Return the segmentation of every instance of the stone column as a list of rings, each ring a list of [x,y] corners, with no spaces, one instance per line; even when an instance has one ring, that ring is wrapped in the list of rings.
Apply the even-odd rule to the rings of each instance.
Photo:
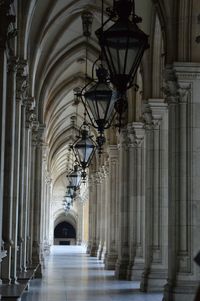
[[[135,280],[141,280],[141,277],[144,270],[145,242],[145,180],[145,130],[144,123],[136,122],[128,125],[128,129],[129,143],[128,147],[129,155],[129,184],[128,188],[129,206],[129,249],[130,255],[127,275],[128,279]]]
[[[119,183],[118,176],[119,178],[118,163],[118,149],[117,145],[110,145],[109,148],[109,165],[108,186],[109,194],[108,205],[108,209],[107,216],[108,214],[107,233],[108,233],[107,238],[107,254],[105,264],[105,268],[108,270],[114,270],[115,268],[116,263],[118,255],[117,254],[117,249],[118,227],[118,214],[117,209],[118,187]]]
[[[119,201],[118,212],[118,221],[119,225],[118,230],[118,258],[116,264],[115,275],[117,279],[127,279],[127,273],[129,261],[129,237],[128,233],[129,225],[129,211],[128,188],[128,143],[127,130],[123,129],[120,134],[119,139],[119,189],[118,194],[119,192],[119,196],[118,203]]]
[[[78,202],[77,206],[78,208],[78,219],[77,234],[77,245],[81,245],[82,244],[83,232],[83,204],[82,202]]]
[[[92,175],[90,175],[89,178],[88,182],[89,198],[89,212],[88,223],[89,221],[88,230],[88,241],[87,250],[87,254],[90,254],[92,245],[92,231],[93,223],[92,225],[93,219],[92,215],[93,201],[93,184]]]
[[[52,181],[49,175],[49,173],[46,178],[47,185],[46,190],[46,203],[45,210],[46,214],[45,219],[45,233],[44,237],[45,241],[44,248],[44,254],[48,254],[50,249],[49,248],[50,244],[49,243],[49,223],[50,211],[51,193],[51,183]]]
[[[99,252],[101,248],[101,216],[101,199],[102,195],[101,191],[102,181],[101,173],[99,172],[100,171],[96,172],[96,178],[97,192],[96,196],[97,200],[97,229],[96,227],[97,233],[97,247],[98,245],[97,253],[97,257],[99,257]]]
[[[149,238],[146,239],[145,260],[145,268],[142,276],[141,289],[143,291],[162,291],[167,278],[168,252],[168,167],[167,163],[168,159],[168,114],[167,105],[163,99],[150,99],[148,102],[152,117],[150,124],[146,124],[146,150],[147,161],[146,168],[146,192],[145,203],[146,219],[145,236]]]
[[[98,198],[100,213],[100,223],[99,228],[100,240],[98,254],[98,259],[100,260],[104,259],[102,257],[103,250],[105,245],[105,226],[106,218],[105,216],[106,212],[105,208],[106,204],[106,178],[104,166],[103,166],[100,171],[99,173],[100,181],[100,194]]]
[[[21,132],[20,153],[20,173],[19,194],[18,215],[18,245],[19,249],[18,254],[18,270],[21,271],[23,270],[23,244],[24,240],[23,233],[23,227],[24,223],[23,216],[24,196],[24,170],[25,150],[25,131],[26,113],[26,109],[25,105],[26,101],[24,100],[23,99],[21,110]]]
[[[169,250],[168,279],[164,294],[164,301],[183,301],[194,300],[194,296],[199,280],[199,268],[193,260],[196,255],[199,251],[200,231],[200,160],[200,124],[199,120],[200,108],[200,64],[190,63],[177,63],[166,70],[166,87],[165,91],[169,107]]]
[[[7,256],[2,264],[2,277],[4,282],[9,283],[11,282],[11,253],[14,241],[13,242],[12,223],[13,214],[12,210],[13,206],[14,170],[14,165],[15,143],[15,129],[16,107],[16,80],[17,62],[16,58],[12,57],[9,62],[7,81],[8,81],[7,91],[6,114],[6,124],[5,147],[5,156],[4,163],[5,161],[4,170],[4,190],[3,213],[3,239],[5,244],[5,248],[7,252]]]
[[[21,257],[21,269],[26,272],[27,270],[28,250],[28,246],[30,242],[29,235],[29,230],[30,222],[29,218],[30,202],[30,182],[31,160],[31,131],[32,125],[33,111],[34,100],[31,98],[27,98],[24,104],[26,105],[22,109],[22,133],[21,154],[22,158],[21,167],[21,174],[22,178],[21,182],[20,205],[19,203],[20,215],[20,220],[21,250],[20,249]]]
[[[92,202],[92,213],[91,211],[92,219],[92,236],[91,247],[90,256],[92,257],[96,257],[97,255],[98,246],[97,235],[97,183],[96,174],[93,174],[92,177],[92,181],[93,185],[90,187],[89,198],[89,202]]]
[[[4,175],[4,165],[5,143],[6,115],[7,81],[7,57],[6,53],[7,43],[7,39],[9,34],[8,30],[11,23],[15,22],[15,17],[10,15],[9,16],[9,12],[10,4],[7,4],[7,1],[1,1],[0,4],[0,239],[1,243],[0,243],[2,250],[0,250],[0,270],[1,268],[1,263],[2,259],[6,257],[6,250],[3,250],[2,239],[2,232],[3,210],[3,197]]]
[[[107,249],[108,241],[107,243],[108,233],[108,203],[110,191],[109,190],[109,183],[108,179],[109,169],[109,161],[107,160],[104,165],[104,169],[105,185],[104,183],[105,189],[105,194],[104,192],[105,198],[104,215],[103,231],[104,243],[102,252],[102,256],[101,258],[103,261],[105,263],[107,255]]]
[[[43,142],[43,138],[44,128],[41,124],[38,129],[34,134],[35,138],[34,141],[34,145],[35,155],[32,156],[35,158],[35,163],[33,160],[33,167],[35,168],[34,187],[35,192],[34,195],[33,220],[33,242],[32,253],[32,262],[34,266],[40,266],[40,238],[41,216],[41,205],[42,199],[41,201],[42,191],[42,165],[43,147],[44,143]],[[36,270],[38,271],[36,276],[41,278],[41,271],[40,269]]]
[[[15,130],[15,143],[14,166],[14,186],[13,193],[12,222],[13,244],[12,251],[11,278],[13,283],[15,283],[17,278],[16,271],[17,273],[17,263],[18,257],[17,259],[18,245],[18,226],[19,204],[19,199],[20,179],[21,175],[20,174],[20,156],[21,134],[21,111],[22,101],[26,96],[27,84],[27,80],[26,61],[20,60],[18,64],[17,74],[16,109]]]

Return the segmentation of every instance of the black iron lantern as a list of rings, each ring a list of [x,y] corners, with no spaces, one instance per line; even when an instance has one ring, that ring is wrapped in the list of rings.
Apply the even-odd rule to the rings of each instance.
[[[74,189],[69,186],[67,186],[67,191],[65,197],[64,195],[65,201],[65,202],[69,202],[67,203],[71,202],[72,203],[73,202],[74,194]]]
[[[110,127],[112,120],[114,110],[115,100],[114,96],[113,91],[110,86],[108,80],[108,73],[106,69],[101,65],[96,71],[97,79],[99,80],[94,80],[88,85],[83,89],[87,91],[83,95],[85,100],[83,102],[93,127],[97,129],[101,135],[104,131],[104,130]],[[88,108],[88,106],[92,114],[92,118],[89,113]],[[88,90],[87,89],[88,86],[92,86]]]
[[[68,188],[74,189],[75,192],[79,187],[81,183],[81,173],[78,167],[78,165],[76,165],[75,164],[74,169],[69,175],[66,176],[69,178],[69,183]]]
[[[80,129],[80,134],[75,142],[72,147],[73,150],[77,161],[83,170],[81,174],[82,180],[85,180],[86,176],[86,174],[85,170],[90,164],[94,154],[95,153],[96,145],[92,138],[92,137],[89,132],[89,128],[87,124],[85,122]]]
[[[141,18],[135,15],[135,9],[134,0],[114,0],[113,16],[117,16],[117,21],[109,28],[104,30],[105,24],[109,22],[107,21],[103,24],[101,28],[96,31],[96,34],[99,40],[99,43],[110,73],[110,79],[113,84],[117,90],[123,93],[132,86],[135,75],[142,58],[144,51],[149,47],[148,42],[148,37],[143,31],[138,28],[137,24],[143,20]]]

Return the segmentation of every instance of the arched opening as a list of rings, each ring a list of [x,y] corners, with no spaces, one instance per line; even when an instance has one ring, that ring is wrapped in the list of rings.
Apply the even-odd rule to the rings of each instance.
[[[73,225],[68,222],[65,221],[60,223],[55,227],[54,232],[54,245],[75,245],[76,243],[76,230]]]

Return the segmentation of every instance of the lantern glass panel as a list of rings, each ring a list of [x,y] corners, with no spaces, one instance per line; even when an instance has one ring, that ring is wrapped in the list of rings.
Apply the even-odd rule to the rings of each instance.
[[[114,106],[115,102],[115,98],[113,97],[113,93],[112,91],[106,83],[98,83],[88,90],[84,95],[85,98],[94,118],[97,124],[98,127],[99,123],[99,122],[104,124],[105,126],[109,121],[110,117],[113,111]]]
[[[93,153],[95,147],[92,143],[92,141],[89,137],[85,139],[82,139],[79,141],[77,143],[74,147],[75,150],[79,158],[80,162],[86,162],[90,161],[90,158]]]
[[[148,37],[145,33],[141,31],[135,23],[129,20],[119,19],[117,22],[104,32],[101,30],[97,31],[97,35],[99,39],[101,47],[106,59],[111,76],[111,80],[114,85],[120,84],[120,81],[124,80],[124,87],[127,88],[126,86],[134,76],[140,62],[145,49],[148,48]]]
[[[70,186],[77,187],[80,185],[81,179],[81,173],[76,167],[75,170],[68,175],[70,176],[68,176],[70,180]]]

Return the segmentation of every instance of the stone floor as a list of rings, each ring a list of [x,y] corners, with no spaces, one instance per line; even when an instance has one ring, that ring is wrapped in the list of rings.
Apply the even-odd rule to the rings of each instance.
[[[31,281],[29,292],[23,293],[22,301],[112,301],[162,301],[162,294],[144,294],[139,292],[139,283],[128,281],[118,281],[114,279],[114,271],[105,271],[102,263],[95,258],[88,257],[85,253],[85,249],[78,246],[73,247],[71,246],[63,246],[59,247],[54,246],[51,251],[51,255],[46,260],[44,272],[42,280],[36,279]]]

